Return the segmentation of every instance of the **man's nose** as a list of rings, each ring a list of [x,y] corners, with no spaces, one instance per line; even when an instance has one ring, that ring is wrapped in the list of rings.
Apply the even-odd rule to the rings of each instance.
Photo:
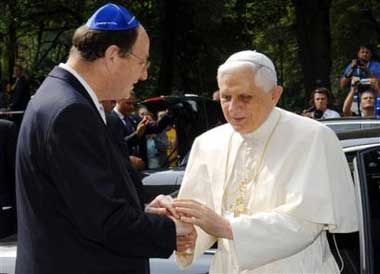
[[[229,111],[235,111],[240,109],[241,107],[241,101],[237,99],[232,98],[229,105]]]
[[[145,81],[148,77],[148,70],[147,66],[144,66],[143,70],[141,72],[139,79],[141,81]]]

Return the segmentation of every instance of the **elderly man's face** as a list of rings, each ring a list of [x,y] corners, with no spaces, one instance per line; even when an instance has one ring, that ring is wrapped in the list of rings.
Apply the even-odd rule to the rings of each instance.
[[[265,121],[280,97],[282,89],[278,86],[272,91],[266,92],[255,84],[253,72],[247,68],[243,68],[233,72],[223,74],[218,80],[221,100],[221,104],[225,118],[231,125],[234,129],[240,133],[250,133],[256,129]]]

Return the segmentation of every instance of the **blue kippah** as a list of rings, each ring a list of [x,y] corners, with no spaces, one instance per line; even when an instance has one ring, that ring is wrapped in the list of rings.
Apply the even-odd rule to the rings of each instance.
[[[127,9],[122,6],[111,3],[108,3],[97,10],[88,20],[86,24],[89,29],[96,30],[126,30],[136,28],[139,24],[139,22],[134,15],[130,13]]]

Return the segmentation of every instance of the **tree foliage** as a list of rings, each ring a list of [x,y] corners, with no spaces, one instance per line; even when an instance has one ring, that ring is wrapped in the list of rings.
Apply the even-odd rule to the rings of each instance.
[[[331,88],[341,101],[346,91],[338,91],[338,80],[344,67],[355,56],[357,45],[364,44],[380,44],[380,2],[359,0],[318,0],[314,1],[298,0],[215,0],[203,1],[181,0],[150,0],[138,1],[126,0],[117,3],[127,6],[136,15],[146,28],[151,38],[151,65],[149,79],[136,88],[142,97],[156,95],[178,93],[195,93],[209,96],[217,88],[216,77],[217,67],[233,52],[246,49],[256,49],[268,55],[275,62],[278,72],[278,77],[285,90],[280,103],[284,107],[293,110],[299,110],[305,107],[309,94],[316,85],[325,85]],[[71,37],[75,28],[83,24],[95,9],[109,1],[39,0],[1,0],[0,5],[1,15],[0,22],[0,79],[9,80],[12,76],[12,69],[15,63],[21,63],[37,85],[56,64],[65,60],[71,45]]]

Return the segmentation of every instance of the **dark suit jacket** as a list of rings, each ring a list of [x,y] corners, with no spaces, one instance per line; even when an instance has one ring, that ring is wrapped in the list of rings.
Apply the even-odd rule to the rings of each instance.
[[[175,225],[169,218],[144,213],[133,183],[123,164],[122,156],[84,87],[68,72],[60,68],[56,67],[45,80],[29,104],[20,129],[16,159],[16,172],[18,223],[18,251],[16,263],[16,274],[103,273],[148,273],[148,257],[169,257],[175,248]]]

